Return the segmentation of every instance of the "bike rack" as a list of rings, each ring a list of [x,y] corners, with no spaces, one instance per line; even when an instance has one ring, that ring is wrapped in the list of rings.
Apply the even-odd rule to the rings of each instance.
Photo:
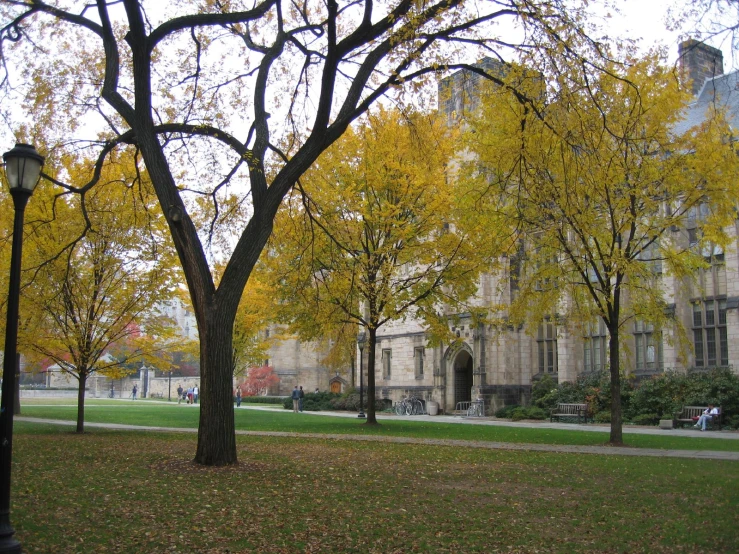
[[[465,417],[485,417],[485,406],[483,400],[476,400],[474,401],[467,401],[457,402],[455,409],[454,414]]]

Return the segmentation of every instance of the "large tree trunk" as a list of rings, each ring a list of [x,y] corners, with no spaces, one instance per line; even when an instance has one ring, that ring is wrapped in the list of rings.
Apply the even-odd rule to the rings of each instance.
[[[76,433],[83,433],[84,431],[85,390],[86,386],[87,373],[84,371],[80,371],[78,379],[78,407],[77,416]]]
[[[200,349],[200,357],[201,363],[200,410],[198,440],[195,462],[204,465],[224,466],[237,463],[232,387],[233,382],[232,365],[232,332],[233,320],[220,314],[213,315],[207,319],[207,328],[201,332]]]
[[[375,378],[375,365],[376,343],[376,329],[369,327],[367,374],[367,401],[366,424],[371,425],[378,425],[376,417],[376,406],[375,399],[376,395]]]
[[[619,357],[619,332],[616,325],[614,329],[609,329],[609,353],[611,396],[611,423],[609,443],[613,445],[623,445],[622,424],[621,387]]]

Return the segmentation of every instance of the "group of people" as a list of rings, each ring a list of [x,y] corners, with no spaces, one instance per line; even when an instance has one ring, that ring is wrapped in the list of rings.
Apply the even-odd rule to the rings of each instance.
[[[303,402],[305,395],[304,391],[302,386],[299,387],[296,385],[293,390],[291,397],[293,401],[293,413],[303,412]]]
[[[178,398],[178,405],[184,400],[188,404],[194,404],[198,402],[199,394],[199,389],[197,385],[196,385],[185,390],[180,383],[177,388]]]

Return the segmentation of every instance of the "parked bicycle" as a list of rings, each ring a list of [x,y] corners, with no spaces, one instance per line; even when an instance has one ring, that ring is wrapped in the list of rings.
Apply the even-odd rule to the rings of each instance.
[[[484,417],[484,402],[481,400],[471,401],[467,413],[467,417]]]
[[[420,398],[413,396],[407,396],[395,404],[395,411],[396,415],[421,415],[425,413],[424,403]]]

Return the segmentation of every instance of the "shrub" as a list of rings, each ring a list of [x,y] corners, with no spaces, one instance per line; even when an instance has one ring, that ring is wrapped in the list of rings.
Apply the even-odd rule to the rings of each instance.
[[[641,381],[631,395],[631,401],[628,410],[624,410],[624,419],[633,421],[639,414],[672,414],[682,406],[681,393],[685,376],[671,372],[667,372]]]
[[[527,419],[542,420],[547,419],[548,413],[543,409],[536,406],[531,407],[527,408]]]
[[[621,396],[623,420],[643,424],[656,424],[661,417],[668,419],[684,405],[706,405],[710,402],[722,408],[727,428],[732,416],[739,416],[739,376],[728,369],[717,369],[712,371],[689,373],[666,372],[636,383],[628,380],[622,380]],[[547,388],[554,383],[546,375],[532,385],[532,403],[541,408],[553,407],[559,403],[587,403],[595,421],[605,423],[610,422],[610,375],[606,372],[593,372],[579,376],[575,382],[564,382],[551,389]],[[510,417],[510,411],[517,406],[507,406],[496,412],[496,417]]]
[[[356,389],[351,389],[340,395],[336,395],[336,397],[331,400],[332,409],[337,410],[359,411],[359,395]],[[366,398],[365,396],[364,401],[366,408]]]
[[[494,416],[497,418],[511,418],[511,412],[520,407],[519,405],[515,404],[513,405],[505,406],[495,411]]]
[[[515,421],[519,421],[525,419],[529,419],[542,420],[547,418],[548,416],[547,412],[541,408],[535,406],[531,407],[513,406],[509,406],[496,412],[496,417],[507,417]],[[497,414],[502,412],[506,410],[507,415],[503,416],[498,416]]]
[[[656,425],[661,417],[656,413],[651,413],[649,414],[641,414],[634,416],[631,420],[633,424],[640,425]]]
[[[739,429],[739,415],[735,415],[724,419],[724,427],[730,429]]]
[[[278,396],[242,396],[242,403],[259,404],[266,404],[279,405],[284,403],[286,397]]]
[[[673,372],[667,372],[641,381],[631,394],[629,406],[624,409],[624,419],[634,420],[637,416],[647,414],[673,414],[684,405],[706,405],[710,402],[722,407],[726,422],[730,416],[739,415],[739,376],[726,369],[718,369],[706,372],[685,374]]]
[[[532,385],[531,399],[533,405],[547,410],[555,407],[558,401],[558,389],[557,385],[549,375],[546,374]]]

